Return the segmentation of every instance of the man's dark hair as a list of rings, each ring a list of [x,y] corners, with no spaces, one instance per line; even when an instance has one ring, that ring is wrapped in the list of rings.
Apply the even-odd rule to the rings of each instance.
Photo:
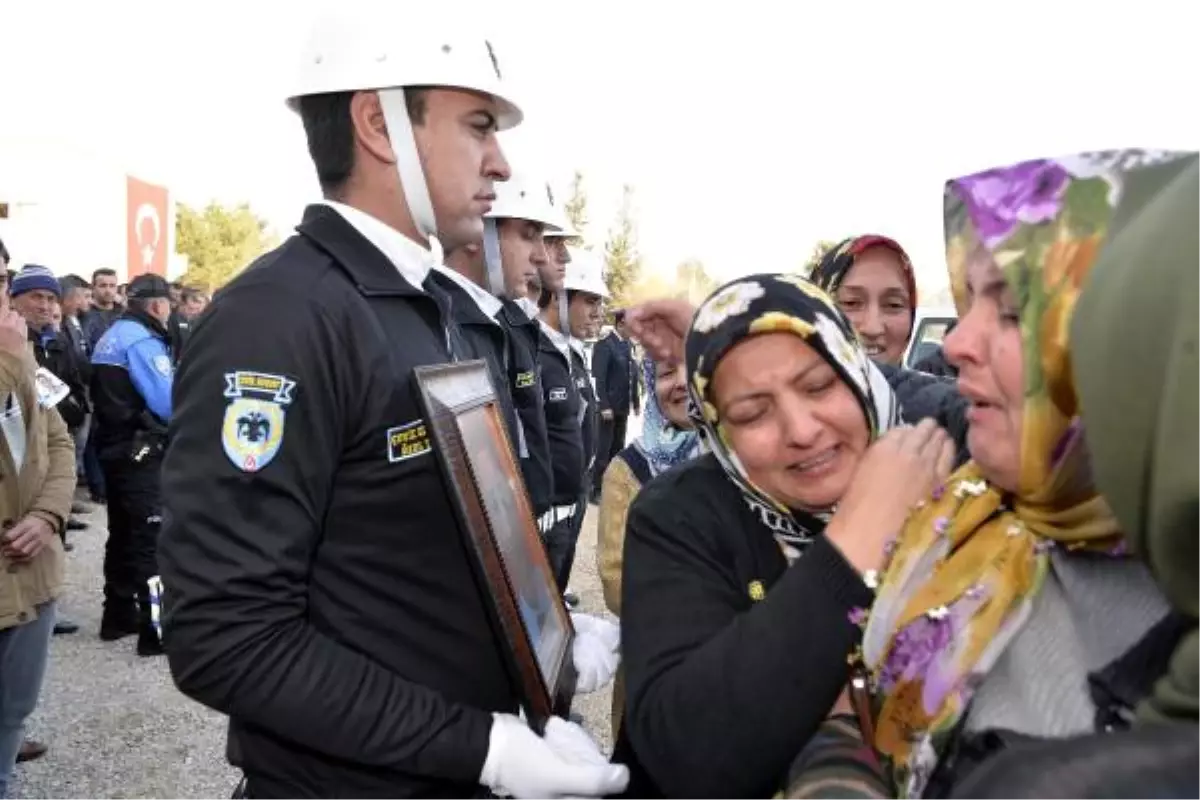
[[[318,181],[325,196],[336,200],[341,196],[354,168],[354,133],[350,113],[350,107],[354,92],[336,92],[303,96],[299,100],[299,112],[306,134],[309,152],[317,171]],[[421,125],[425,121],[427,88],[411,87],[406,92],[406,106],[413,125]]]
[[[186,303],[196,299],[206,298],[207,294],[204,290],[194,287],[183,287],[181,294],[181,302]]]
[[[177,291],[182,292],[183,290],[183,283],[176,281],[174,281],[169,283],[170,288]]]
[[[619,326],[623,324],[625,320],[625,315],[626,313],[624,309],[618,309],[613,312],[614,325]]]
[[[83,278],[75,274],[69,274],[59,279],[62,288],[64,292],[76,289],[90,289],[91,285]]]
[[[99,268],[94,271],[92,275],[92,283],[93,287],[98,277],[116,277],[117,275],[116,270],[109,268]]]
[[[3,261],[6,266],[11,260],[11,256],[4,243],[3,240],[0,240],[0,260],[4,260]]]

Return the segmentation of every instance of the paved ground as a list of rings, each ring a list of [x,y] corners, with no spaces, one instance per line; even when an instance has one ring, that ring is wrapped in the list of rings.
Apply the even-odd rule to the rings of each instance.
[[[191,701],[174,688],[164,658],[146,659],[135,656],[133,637],[114,643],[102,643],[97,636],[100,613],[105,514],[101,508],[87,517],[91,529],[71,534],[75,549],[69,556],[68,586],[60,609],[83,627],[76,635],[54,637],[48,674],[39,708],[30,722],[29,735],[50,744],[50,752],[40,760],[19,766],[17,783],[9,788],[13,797],[44,798],[59,797],[125,798],[148,797],[228,797],[238,778],[224,760],[225,718]],[[572,584],[583,600],[583,611],[603,613],[603,599],[595,568],[595,509],[591,507],[579,543]],[[575,709],[584,715],[588,728],[607,751],[612,747],[609,727],[610,689],[576,699]]]

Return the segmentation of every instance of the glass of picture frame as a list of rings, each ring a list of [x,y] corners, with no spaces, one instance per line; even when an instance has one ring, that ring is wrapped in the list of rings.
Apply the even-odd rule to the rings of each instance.
[[[530,726],[540,734],[551,715],[567,716],[577,680],[571,651],[575,633],[549,564],[530,501],[485,362],[481,360],[415,368],[418,399],[424,410],[443,474],[477,577],[485,594]]]

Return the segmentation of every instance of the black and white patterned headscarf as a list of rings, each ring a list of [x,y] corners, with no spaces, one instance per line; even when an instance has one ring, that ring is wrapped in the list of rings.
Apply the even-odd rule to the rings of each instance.
[[[776,537],[790,561],[800,554],[814,536],[822,532],[834,509],[806,510],[792,509],[754,485],[730,444],[711,396],[711,381],[717,366],[727,352],[746,337],[781,332],[798,335],[827,362],[861,402],[872,442],[899,422],[899,408],[890,385],[864,352],[851,326],[826,292],[797,274],[759,274],[738,279],[718,289],[700,306],[691,324],[685,346],[691,414],[708,450],[713,452],[731,481],[740,489],[749,506]]]

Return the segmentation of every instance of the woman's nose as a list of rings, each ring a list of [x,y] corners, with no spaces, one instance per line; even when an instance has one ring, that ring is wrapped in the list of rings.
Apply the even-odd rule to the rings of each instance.
[[[883,319],[879,308],[871,303],[860,316],[859,321],[859,331],[860,335],[871,337],[882,336],[884,332]]]

